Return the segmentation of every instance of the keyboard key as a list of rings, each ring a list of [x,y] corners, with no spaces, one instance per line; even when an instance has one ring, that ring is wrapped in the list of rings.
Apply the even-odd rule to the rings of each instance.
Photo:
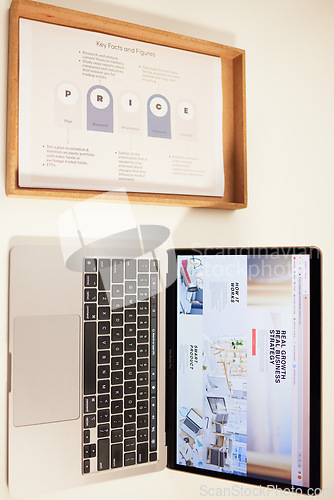
[[[109,439],[107,438],[105,439],[98,439],[97,444],[97,469],[98,471],[105,470],[109,469]]]
[[[119,342],[113,342],[111,345],[111,355],[114,356],[119,356],[123,354],[123,343]]]
[[[135,453],[133,452],[129,453],[126,453],[124,456],[124,466],[130,466],[135,464]]]
[[[94,288],[86,288],[84,291],[84,301],[87,302],[95,302],[97,299],[97,290]]]
[[[87,459],[85,461],[84,459],[83,466],[83,473],[85,473],[85,474],[90,472],[90,461],[91,460]]]
[[[98,286],[100,290],[109,290],[110,288],[110,259],[99,259],[99,265],[98,282]]]
[[[137,380],[138,386],[147,385],[149,381],[148,374],[149,373],[144,372],[140,372],[138,375]]]
[[[125,321],[130,323],[132,322],[136,322],[136,310],[134,309],[127,309],[125,312]]]
[[[103,351],[98,351],[98,363],[101,364],[108,364],[110,361],[110,351],[108,350],[101,350]]]
[[[146,400],[138,402],[137,407],[137,413],[140,414],[147,413],[148,411],[148,402],[149,401]]]
[[[137,428],[139,429],[141,428],[148,427],[148,415],[139,415],[137,418]]]
[[[123,283],[124,279],[124,272],[123,267],[124,269],[124,263],[123,259],[113,259],[112,262],[112,282],[115,283]]]
[[[119,298],[123,297],[124,293],[124,289],[123,285],[119,284],[113,284],[112,287],[112,297]]]
[[[111,323],[113,327],[119,327],[123,326],[123,314],[114,313],[111,317]]]
[[[135,422],[136,418],[136,413],[135,409],[124,410],[124,422],[127,423]]]
[[[136,390],[136,383],[133,379],[132,381],[126,381],[124,385],[124,393],[127,394],[135,394]]]
[[[96,427],[96,415],[94,414],[90,415],[85,415],[84,418],[84,428],[92,428]]]
[[[108,378],[110,377],[110,366],[108,365],[102,365],[98,366],[98,377],[99,379]]]
[[[137,348],[137,353],[138,357],[147,357],[148,355],[148,344],[139,344]]]
[[[111,384],[114,385],[118,385],[123,383],[123,373],[122,371],[119,371],[115,372],[111,372]]]
[[[126,409],[135,408],[136,404],[136,399],[135,395],[127,395],[129,396],[125,396],[124,401],[124,408]]]
[[[89,272],[94,273],[97,271],[97,259],[92,259],[89,258],[85,259],[85,272]]]
[[[104,394],[102,395],[98,395],[98,408],[108,408],[110,404],[110,398],[109,394]]]
[[[138,285],[141,287],[148,287],[149,285],[149,275],[147,274],[139,274],[138,277]]]
[[[99,292],[98,297],[98,304],[101,305],[106,305],[104,306],[110,305],[110,292],[108,291],[104,291],[106,292]]]
[[[119,399],[123,397],[123,387],[121,386],[113,386],[111,390],[111,398],[114,399]]]
[[[98,438],[101,438],[108,437],[110,433],[110,429],[109,424],[102,424],[98,425]]]
[[[111,415],[111,427],[114,428],[122,427],[123,425],[123,415],[121,414]]]
[[[128,279],[135,279],[136,277],[136,260],[132,259],[126,259],[125,262],[125,278]]]
[[[157,454],[158,453],[154,452],[149,454],[149,458],[150,462],[158,460],[157,459]]]
[[[101,349],[109,349],[110,347],[110,336],[99,336],[98,339],[98,348]]]
[[[149,306],[148,302],[139,302],[138,305],[138,315],[141,315],[148,314],[149,310]]]
[[[147,329],[149,325],[148,322],[149,319],[148,316],[138,316],[137,323],[137,324],[138,329]]]
[[[148,336],[148,330],[139,330],[137,335],[137,339],[139,343],[147,343],[149,339]]]
[[[140,371],[144,371],[148,370],[148,366],[149,366],[148,362],[148,358],[139,358],[137,362],[137,370]]]
[[[136,378],[136,368],[135,366],[131,366],[129,367],[125,367],[124,374],[124,379],[127,380],[132,380]]]
[[[122,466],[123,458],[123,446],[120,442],[119,444],[115,444],[111,445],[111,467],[113,468],[117,468]]]
[[[111,442],[113,443],[122,442],[123,440],[123,430],[121,429],[114,429],[116,430],[112,430],[111,435]]]
[[[148,387],[139,387],[137,390],[137,396],[138,400],[147,399],[148,397]]]
[[[116,400],[111,402],[111,413],[113,414],[122,413],[123,411],[123,401],[121,400]]]
[[[127,337],[132,336],[136,336],[137,328],[135,323],[130,323],[125,325],[125,336]]]
[[[113,357],[111,360],[111,369],[114,370],[122,370],[123,366],[123,358],[121,357]]]
[[[121,298],[117,298],[112,300],[112,311],[118,312],[122,312],[123,310],[123,299]]]
[[[141,301],[147,299],[149,296],[149,289],[147,288],[138,288],[138,299]]]
[[[110,391],[110,384],[109,380],[99,380],[98,383],[98,393],[109,393]]]
[[[112,333],[111,333],[113,342],[114,341],[122,341],[123,339],[123,329],[121,328],[112,328]]]
[[[137,299],[136,295],[125,295],[125,306],[128,308],[134,308],[136,307],[136,303]]]
[[[96,325],[93,323],[85,323],[84,326],[84,394],[88,395],[96,393]]]
[[[141,429],[137,431],[137,441],[140,442],[144,442],[148,441],[148,429]]]
[[[109,423],[110,417],[110,413],[109,409],[98,410],[98,423]]]
[[[139,259],[138,262],[138,271],[139,273],[144,272],[149,272],[149,260],[147,259]]]
[[[137,286],[136,281],[126,281],[125,284],[125,294],[135,294],[136,292],[136,288]]]
[[[134,351],[130,351],[132,352],[126,352],[125,355],[124,361],[126,366],[131,365],[135,365],[136,363],[136,352]]]
[[[85,303],[84,306],[84,320],[88,321],[91,320],[96,320],[97,316],[97,307],[95,303]]]
[[[110,334],[110,322],[108,321],[99,321],[98,326],[98,331],[99,335],[105,335]]]
[[[96,396],[90,396],[84,398],[84,413],[95,413],[96,411]]]
[[[85,287],[96,287],[97,285],[97,274],[85,274]]]
[[[83,441],[85,443],[89,443],[90,441],[90,430],[88,429],[86,430],[84,430],[84,434]]]
[[[126,424],[124,427],[124,436],[125,438],[129,438],[135,436],[135,424],[133,423],[129,423],[131,424]]]
[[[148,461],[148,444],[146,443],[141,443],[137,445],[137,464],[149,462]]]
[[[109,320],[110,318],[110,310],[109,306],[107,307],[100,306],[98,309],[98,319],[101,320]]]
[[[136,342],[136,338],[126,338],[125,341],[125,351],[135,351],[137,343]]]
[[[135,438],[131,438],[125,439],[124,444],[124,452],[127,452],[135,450]]]

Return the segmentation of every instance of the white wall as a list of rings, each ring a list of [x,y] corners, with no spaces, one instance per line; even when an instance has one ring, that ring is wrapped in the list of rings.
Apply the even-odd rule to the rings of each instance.
[[[163,223],[174,226],[174,243],[179,246],[313,245],[319,246],[324,252],[324,308],[323,359],[324,363],[323,398],[324,402],[323,425],[323,486],[334,490],[333,465],[334,434],[332,425],[334,364],[332,358],[334,347],[332,323],[334,267],[332,194],[334,178],[333,127],[334,105],[334,68],[333,59],[334,37],[334,4],[332,0],[140,0],[54,0],[54,4],[163,29],[246,49],[249,207],[245,210],[235,212],[204,209],[156,208],[155,213]],[[0,499],[8,498],[6,483],[6,361],[7,339],[7,285],[8,253],[12,237],[56,235],[58,218],[72,202],[7,199],[5,194],[6,91],[8,16],[9,0],[0,0],[0,56],[1,60],[0,83],[0,144],[1,152],[0,221],[0,310],[1,332],[0,341],[1,441],[0,468],[1,472]],[[224,488],[230,483],[169,471],[152,476],[136,478],[52,495],[49,499],[97,499],[101,498],[154,499],[158,490],[160,498],[201,498],[201,484],[213,488]],[[146,217],[150,209],[144,207],[140,209]],[[298,225],[293,218],[299,218]]]

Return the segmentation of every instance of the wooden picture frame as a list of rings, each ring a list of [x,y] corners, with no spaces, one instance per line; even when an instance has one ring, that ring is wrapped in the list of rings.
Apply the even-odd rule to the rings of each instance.
[[[177,205],[181,206],[234,209],[246,208],[247,204],[246,134],[245,71],[245,54],[243,50],[189,37],[98,16],[35,2],[30,0],[13,0],[10,10],[9,45],[8,81],[7,136],[7,161],[6,192],[7,196],[32,197],[50,199],[56,198],[76,200],[89,198],[99,195],[104,199],[115,201],[123,201],[125,196],[116,192],[105,192],[101,191],[20,187],[18,181],[19,157],[19,31],[19,19],[21,18],[115,36],[208,55],[221,58],[222,73],[223,113],[222,119],[223,135],[223,150],[225,185],[223,196],[208,196],[128,192],[128,198],[131,203],[144,203],[160,205]]]

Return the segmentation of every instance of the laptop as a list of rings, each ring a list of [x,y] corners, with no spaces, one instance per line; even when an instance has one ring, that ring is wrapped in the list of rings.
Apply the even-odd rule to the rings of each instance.
[[[161,470],[166,466],[175,470],[305,493],[318,493],[321,487],[321,256],[317,248],[269,248],[173,249],[159,257],[151,251],[138,256],[87,253],[77,261],[64,258],[60,246],[24,245],[12,248],[10,255],[9,296],[8,482],[11,496],[28,496]]]

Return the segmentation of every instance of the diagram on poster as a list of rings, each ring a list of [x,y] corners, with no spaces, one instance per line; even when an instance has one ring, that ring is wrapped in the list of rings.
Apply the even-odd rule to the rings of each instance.
[[[222,115],[222,79],[220,58],[119,37],[23,19],[20,19],[19,120],[19,186],[68,189],[112,190],[125,189],[130,192],[170,193],[196,195],[223,196],[224,190]]]

